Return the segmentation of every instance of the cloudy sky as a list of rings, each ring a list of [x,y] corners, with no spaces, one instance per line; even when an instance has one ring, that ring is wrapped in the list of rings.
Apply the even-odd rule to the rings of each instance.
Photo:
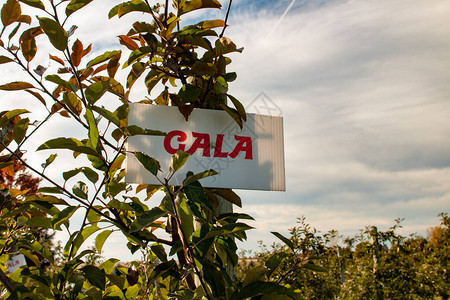
[[[230,85],[230,93],[242,101],[249,111],[284,116],[286,175],[286,192],[238,191],[243,200],[242,211],[254,216],[257,221],[250,223],[257,228],[249,233],[249,241],[239,246],[243,249],[256,249],[258,239],[268,244],[275,240],[268,232],[277,231],[285,233],[294,226],[298,217],[305,216],[308,222],[322,232],[337,228],[342,235],[351,235],[368,225],[375,225],[383,230],[393,225],[396,218],[405,218],[402,233],[407,234],[415,232],[425,235],[427,228],[438,224],[437,213],[450,211],[450,18],[450,2],[445,0],[424,1],[420,0],[282,0],[278,1],[258,0],[234,0],[226,35],[245,51],[232,56],[233,62],[229,68],[238,73],[238,79]],[[94,1],[86,11],[73,20],[80,25],[76,35],[86,44],[95,41],[93,55],[100,53],[107,47],[118,48],[117,35],[125,33],[131,24],[127,18],[106,23],[108,7],[119,1]],[[118,239],[116,244],[105,250],[105,256],[122,256],[127,250],[122,242]],[[228,2],[224,1],[224,10],[205,13],[213,18],[225,16],[225,9]],[[3,72],[0,76],[1,83],[8,82]]]

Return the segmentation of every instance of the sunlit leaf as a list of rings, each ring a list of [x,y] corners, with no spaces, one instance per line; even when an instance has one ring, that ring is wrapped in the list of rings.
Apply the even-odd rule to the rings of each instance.
[[[62,78],[55,74],[51,74],[53,75],[48,75],[44,78],[47,80],[57,84],[70,90],[74,92],[78,91],[78,87],[62,79]]]
[[[108,89],[110,87],[108,83],[108,82],[103,81],[99,81],[93,83],[86,88],[85,92],[86,98],[89,102],[89,103],[93,104],[101,98]]]
[[[106,240],[111,234],[114,231],[110,230],[104,230],[96,236],[95,243],[95,247],[98,253],[101,253],[102,251],[103,246]]]
[[[49,58],[63,65],[63,66],[65,65],[64,61],[60,58],[52,55],[50,54],[49,53]]]
[[[78,98],[76,94],[72,92],[67,92],[63,94],[63,101],[70,110],[71,111],[75,114],[79,116],[81,113],[83,108],[81,100],[79,99]]]
[[[46,159],[45,163],[42,164],[43,169],[47,168],[50,164],[52,164],[58,155],[56,154],[52,154]]]
[[[175,154],[172,155],[170,169],[172,172],[176,172],[177,171],[186,163],[190,156],[189,154],[182,150],[178,150]]]
[[[18,116],[25,113],[29,113],[29,111],[25,109],[13,109],[15,110],[8,111],[1,116],[0,119],[0,128],[9,121],[17,116]]]
[[[133,51],[139,48],[139,45],[129,37],[125,35],[119,35],[120,43],[121,44],[127,47],[128,49]]]
[[[95,65],[103,62],[113,57],[122,51],[118,50],[120,51],[115,50],[117,51],[107,51],[104,53],[91,60],[87,65],[86,68],[89,68]]]

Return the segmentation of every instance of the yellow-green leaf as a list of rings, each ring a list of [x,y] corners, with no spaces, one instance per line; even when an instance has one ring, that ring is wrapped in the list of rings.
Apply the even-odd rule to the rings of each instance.
[[[91,2],[93,1],[91,0],[72,0],[67,6],[65,11],[67,16],[70,16],[71,14],[85,6]]]
[[[15,81],[17,82],[13,82],[6,84],[0,86],[0,90],[7,90],[11,91],[16,90],[22,90],[31,88],[35,88],[33,85],[27,82],[19,81]]]

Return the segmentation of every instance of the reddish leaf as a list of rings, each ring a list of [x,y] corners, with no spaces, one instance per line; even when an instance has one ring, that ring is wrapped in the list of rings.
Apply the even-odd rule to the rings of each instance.
[[[118,36],[120,40],[120,44],[121,44],[127,47],[128,49],[133,51],[139,48],[138,44],[135,42],[129,37],[125,35],[121,35],[119,36]]]
[[[63,65],[64,67],[65,65],[65,64],[63,60],[58,57],[54,56],[53,57],[50,53],[49,56],[49,58]]]
[[[104,65],[101,65],[97,68],[96,68],[92,74],[93,75],[94,75],[98,73],[107,69],[107,64],[102,64]]]
[[[76,68],[77,67],[78,67],[81,61],[83,50],[83,45],[81,41],[77,39],[74,43],[72,47],[72,51],[71,56],[72,62]]]
[[[90,44],[87,48],[83,50],[82,54],[82,58],[83,57],[89,53],[90,53],[90,52],[92,49],[92,44]]]

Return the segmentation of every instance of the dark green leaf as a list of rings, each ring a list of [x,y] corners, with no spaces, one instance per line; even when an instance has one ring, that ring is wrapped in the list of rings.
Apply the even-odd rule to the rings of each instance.
[[[242,120],[246,121],[246,114],[245,109],[241,103],[240,101],[239,101],[234,97],[228,94],[227,95],[230,99],[238,112],[238,113]]]
[[[183,182],[183,186],[186,186],[192,183],[201,179],[219,174],[219,173],[214,170],[210,169],[203,172],[199,173],[196,174],[186,178]]]
[[[238,111],[223,104],[220,104],[220,107],[228,113],[239,126],[242,130],[243,127],[243,124],[242,119]]]
[[[86,265],[88,266],[84,266],[81,270],[86,278],[89,282],[89,283],[98,288],[101,290],[105,290],[106,282],[106,277],[103,271],[98,268],[92,265]]]
[[[218,195],[220,196],[229,202],[234,204],[240,207],[242,207],[242,202],[240,197],[234,192],[230,189],[225,189],[220,188],[212,190],[213,193]]]
[[[65,50],[68,44],[68,37],[67,33],[62,27],[62,26],[55,21],[51,19],[42,17],[43,18],[38,18],[39,20],[40,25],[42,29],[49,39],[52,45],[57,49],[61,51]]]
[[[29,119],[27,118],[23,118],[25,119],[21,119],[14,127],[13,134],[14,139],[17,144],[20,144],[24,138],[26,134],[29,124]]]
[[[303,267],[310,270],[318,272],[328,272],[327,269],[324,268],[311,262],[309,262],[305,264],[304,263]]]
[[[166,262],[167,260],[167,255],[165,249],[162,245],[156,244],[155,244],[151,246],[152,253],[153,252],[162,262]]]
[[[186,84],[182,86],[183,87],[179,90],[178,95],[179,99],[181,99],[181,104],[193,103],[197,102],[202,91],[199,87],[194,86],[190,84]]]
[[[144,213],[137,217],[135,221],[131,224],[130,228],[130,232],[136,232],[141,230],[147,227],[159,218],[166,215],[166,212],[157,207],[155,207],[149,211]]]
[[[291,240],[290,240],[279,233],[277,232],[270,232],[273,234],[282,241],[293,251],[294,251],[294,246]]]
[[[265,281],[265,276],[268,271],[268,269],[266,267],[262,266],[257,266],[253,268],[249,270],[248,270],[246,274],[243,282],[242,285],[243,288],[248,285],[254,282],[261,281]]]
[[[164,136],[166,136],[168,135],[164,132],[157,130],[144,129],[135,125],[130,125],[125,128],[125,130],[129,136],[142,135]]]
[[[69,221],[69,220],[75,212],[79,207],[77,206],[69,206],[58,213],[54,215],[51,222],[54,229],[59,230],[60,230],[60,226],[65,223],[68,227]]]
[[[294,299],[301,299],[300,295],[289,289],[285,287],[279,285],[275,283],[269,282],[256,281],[248,285],[242,289],[239,293],[232,295],[231,299],[238,300],[251,298],[260,295],[268,295],[274,293],[278,294],[287,295]]]
[[[147,170],[151,173],[156,176],[159,170],[161,169],[160,166],[159,162],[155,159],[142,152],[137,152],[134,154],[136,158],[144,167]]]

